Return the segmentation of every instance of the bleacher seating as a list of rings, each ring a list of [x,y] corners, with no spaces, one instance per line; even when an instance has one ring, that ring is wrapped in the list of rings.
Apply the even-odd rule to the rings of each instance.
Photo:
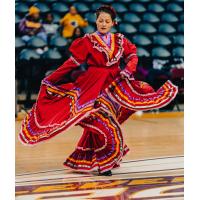
[[[177,35],[174,37],[173,44],[178,45],[179,45],[183,46],[184,44],[184,36],[182,35]]]
[[[162,47],[156,47],[152,49],[152,53],[151,54],[153,58],[159,58],[160,59],[164,58],[168,58],[172,55],[171,54],[166,48]]]
[[[184,56],[184,50],[182,46],[181,46],[174,48],[172,52],[173,53],[173,57],[178,58],[183,58]]]
[[[150,57],[150,55],[149,50],[148,52],[145,48],[139,47],[137,49],[137,53],[139,57]]]
[[[54,17],[54,23],[59,24],[60,19],[68,12],[71,5],[75,5],[79,13],[88,20],[89,26],[82,29],[86,33],[93,33],[96,29],[96,17],[94,13],[98,7],[104,4],[112,5],[116,9],[118,25],[113,27],[111,31],[114,33],[119,32],[123,34],[137,46],[137,55],[152,69],[152,59],[170,59],[179,58],[183,59],[184,55],[184,0],[134,0],[120,0],[118,1],[110,0],[46,0],[17,0],[15,3],[15,16],[16,38],[15,37],[16,66],[21,69],[19,65],[24,65],[24,62],[37,62],[38,67],[34,69],[36,70],[41,67],[43,71],[41,77],[49,70],[54,70],[65,60],[70,56],[67,51],[71,41],[61,36],[61,29],[58,29],[58,33],[48,39],[48,42],[46,42],[36,36],[31,38],[31,40],[27,43],[22,40],[18,30],[18,26],[20,21],[28,12],[30,6],[34,5],[41,10],[42,17],[48,12],[52,13]],[[46,51],[41,55],[37,53],[37,48],[43,48],[48,47]],[[23,73],[22,69],[19,73]],[[27,70],[29,65],[26,65]]]
[[[166,47],[171,45],[173,43],[171,41],[167,36],[163,35],[156,35],[155,37],[154,35],[154,39],[153,42],[154,46],[164,46],[166,49]]]
[[[160,3],[166,3],[170,1],[171,0],[155,0],[155,2]]]
[[[137,14],[129,12],[127,13],[125,13],[123,17],[123,22],[133,23],[134,25],[140,23],[141,21],[141,19]]]
[[[178,19],[175,14],[171,13],[164,13],[161,18],[161,21],[165,23],[165,22],[168,23],[177,23],[178,21]]]
[[[167,23],[164,23],[160,24],[160,25],[158,29],[158,32],[162,34],[169,34],[167,35],[172,34],[176,33],[176,30],[171,24]]]
[[[147,47],[151,45],[152,45],[152,41],[146,36],[141,34],[139,34],[135,35],[132,39],[132,41],[136,46],[140,46]]]
[[[100,0],[100,2],[105,4],[109,4],[114,2],[114,0]]]
[[[164,6],[160,5],[162,4],[156,3],[151,3],[148,7],[147,11],[148,10],[150,12],[159,13],[163,13],[165,10]]]
[[[28,4],[28,5],[32,5],[34,3],[39,1],[37,0],[21,0],[21,2],[24,2]],[[20,0],[18,0],[18,1],[19,1]]]
[[[46,3],[51,4],[57,2],[57,0],[45,0]]]
[[[28,11],[29,8],[27,4],[25,3],[16,3],[15,8],[16,13],[20,15],[25,15]]]
[[[22,49],[24,49],[26,47],[26,43],[20,38],[22,37],[15,37],[15,53],[16,63],[18,61],[19,57],[18,56]]]
[[[183,22],[184,22],[184,14],[181,14],[180,17],[180,21]]]
[[[53,19],[54,17],[53,22],[59,24],[59,22],[61,18],[61,16],[60,15],[56,13],[52,13],[53,15]]]
[[[125,3],[131,3],[132,0],[119,0],[119,2],[127,4]]]
[[[91,7],[91,11],[95,12],[102,4],[99,2],[95,2],[93,3],[92,3]]]
[[[179,5],[175,3],[170,3],[167,7],[167,11],[171,12],[178,13],[183,11],[183,8]]]
[[[40,9],[41,13],[46,13],[50,11],[50,10],[49,6],[45,3],[38,2],[33,5]]]
[[[47,46],[47,44],[44,40],[39,37],[35,36],[33,36],[28,42],[27,46],[31,48],[35,48],[33,49],[40,48],[45,48],[43,47]]]
[[[20,60],[24,60],[29,61],[33,59],[39,59],[40,57],[40,55],[35,52],[37,51],[29,49],[24,49],[20,52],[19,56]]]
[[[113,8],[114,8],[119,15],[122,13],[124,13],[128,11],[125,5],[121,3],[112,3]]]
[[[184,24],[182,23],[180,24],[178,24],[178,28],[177,29],[179,33],[183,33],[184,31]]]
[[[87,33],[91,33],[95,31],[95,30],[94,26],[90,25],[86,26],[88,27],[83,28],[84,32]]]
[[[52,37],[50,41],[50,44],[48,44],[52,47],[56,47],[54,48],[61,49],[66,48],[67,44],[68,44],[67,39],[62,37],[63,36],[56,35]]]
[[[146,12],[146,10],[145,6],[141,3],[131,3],[129,7],[130,11],[137,13],[142,13]]]
[[[20,38],[22,37],[15,37],[15,47],[16,49],[25,47],[26,46],[25,42]]]
[[[90,10],[86,3],[81,3],[77,2],[77,3],[72,4],[77,8],[78,12],[83,13],[89,12]]]
[[[94,24],[96,21],[94,12],[89,12],[84,15],[85,19],[87,19],[88,23],[90,23]]]
[[[62,57],[62,56],[57,49],[49,49],[49,50],[45,52],[42,56],[44,59],[55,60],[61,59]]]
[[[151,1],[152,0],[137,0],[141,3],[147,3]]]
[[[154,24],[158,24],[160,21],[159,17],[154,13],[152,13],[146,12],[143,16],[143,21],[146,22]]]
[[[144,24],[141,23],[139,27],[139,31],[140,33],[149,34],[150,35],[151,34],[155,34],[157,31],[156,27],[153,25],[149,23],[142,23]]]
[[[52,4],[52,11],[57,12],[57,13],[62,15],[68,12],[69,10],[68,6],[64,3],[60,2],[56,2]]]
[[[173,0],[177,3],[183,3],[185,1],[183,0]]]
[[[137,31],[137,29],[130,23],[123,23],[119,25],[119,32],[124,34],[128,36],[131,35],[135,34]]]
[[[19,15],[15,14],[15,24],[18,24],[19,23],[21,19]]]

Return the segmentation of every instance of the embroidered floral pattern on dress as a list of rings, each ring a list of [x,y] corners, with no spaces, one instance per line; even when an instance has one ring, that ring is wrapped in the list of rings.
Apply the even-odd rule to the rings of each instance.
[[[116,44],[116,48],[118,48],[118,50],[116,54],[113,54],[112,58],[110,58],[108,51],[102,46],[100,44],[98,41],[99,40],[96,40],[94,35],[92,34],[87,34],[87,38],[88,36],[90,40],[93,44],[93,48],[97,49],[100,52],[104,52],[106,56],[107,59],[106,66],[110,66],[118,62],[121,57],[123,54],[124,50],[123,45],[123,41],[124,35],[123,35],[119,33],[117,34],[115,34]]]
[[[102,134],[105,140],[101,147],[94,149],[90,147],[86,149],[81,148],[81,141],[76,150],[68,157],[64,163],[65,166],[72,167],[75,169],[84,170],[90,170],[97,166],[100,172],[104,172],[113,168],[113,166],[118,165],[122,158],[129,150],[128,146],[123,144],[124,143],[122,133],[119,124],[114,120],[112,116],[107,116],[101,110],[97,112],[93,113],[92,112],[91,117],[95,118],[95,120],[87,120],[87,118],[83,120],[79,123],[82,127],[86,127],[89,132],[92,132],[94,138],[93,141],[98,141],[98,135],[94,136],[95,132]],[[83,144],[87,143],[84,138],[87,134],[82,136],[83,140]],[[91,146],[89,142],[88,142],[87,146]],[[84,156],[87,155],[87,157]]]
[[[149,110],[157,108],[160,108],[170,103],[175,97],[178,91],[178,88],[174,85],[169,80],[155,92],[151,92],[146,94],[142,94],[136,91],[138,89],[142,90],[148,88],[148,90],[154,91],[152,87],[146,83],[141,84],[140,81],[131,81],[131,82],[127,79],[123,80],[125,81],[120,81],[120,79],[118,79],[118,81],[112,83],[112,87],[116,88],[113,92],[113,89],[112,92],[107,89],[106,90],[107,93],[110,98],[117,103],[118,103],[122,106],[131,110]]]

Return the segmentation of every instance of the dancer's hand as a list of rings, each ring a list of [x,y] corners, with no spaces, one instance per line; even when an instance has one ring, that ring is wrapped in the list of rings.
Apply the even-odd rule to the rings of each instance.
[[[127,77],[123,74],[121,74],[121,79],[125,79]]]
[[[128,78],[129,75],[123,71],[121,71],[120,74],[121,79],[123,79]]]

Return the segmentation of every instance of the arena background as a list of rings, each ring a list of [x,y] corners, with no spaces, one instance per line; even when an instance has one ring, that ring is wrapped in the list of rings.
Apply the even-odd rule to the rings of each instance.
[[[142,80],[149,83],[157,90],[166,80],[170,80],[179,87],[178,95],[174,101],[164,108],[145,113],[139,113],[126,123],[125,136],[129,145],[135,149],[122,165],[122,171],[117,171],[110,180],[101,179],[83,174],[74,174],[64,170],[60,167],[64,157],[71,152],[80,136],[80,129],[74,129],[65,136],[59,136],[54,141],[35,148],[22,147],[16,139],[16,199],[25,199],[46,198],[45,193],[51,199],[58,195],[60,199],[75,199],[79,196],[83,195],[81,186],[91,194],[93,189],[97,191],[95,198],[107,199],[99,195],[99,189],[103,189],[103,193],[110,192],[110,200],[112,195],[117,196],[115,199],[138,199],[141,197],[144,199],[164,199],[161,194],[164,189],[160,189],[159,192],[149,191],[146,195],[140,196],[134,196],[136,191],[147,189],[167,187],[167,191],[171,190],[165,198],[172,199],[183,199],[183,122],[184,100],[184,0],[178,0],[84,0],[80,1],[72,0],[17,0],[15,3],[15,30],[16,92],[16,135],[17,136],[22,119],[36,100],[40,85],[42,79],[58,67],[70,56],[68,48],[72,40],[63,38],[61,34],[62,29],[59,27],[57,33],[48,38],[47,42],[34,35],[28,42],[24,42],[21,34],[18,28],[20,21],[28,12],[29,8],[33,5],[39,8],[41,12],[41,19],[49,12],[54,15],[54,23],[59,25],[59,20],[68,12],[71,5],[76,7],[80,15],[88,21],[89,25],[83,29],[84,33],[89,33],[95,31],[95,17],[94,12],[102,4],[112,5],[116,9],[118,16],[118,25],[113,28],[112,32],[119,32],[123,34],[137,46],[139,61],[137,68],[136,79]],[[78,69],[71,72],[68,76],[69,80],[74,80],[82,71],[87,70],[87,66],[83,64]],[[73,182],[79,193],[70,192],[66,188],[67,184]],[[128,181],[135,180],[138,187],[133,187]],[[131,137],[127,134],[132,130],[135,131]],[[100,182],[105,184],[103,187],[97,186]],[[127,180],[124,183],[119,181],[123,179]],[[111,191],[115,187],[120,190]],[[110,181],[107,186],[105,181]],[[121,65],[122,69],[124,65],[122,61]],[[125,192],[122,188],[128,188]],[[139,166],[140,170],[136,167]],[[63,191],[67,192],[62,194]]]
[[[16,3],[16,13],[15,17],[16,35],[15,41],[16,59],[16,86],[17,90],[16,99],[17,101],[16,114],[23,108],[30,108],[36,98],[41,81],[50,70],[54,70],[66,60],[69,56],[68,48],[71,43],[70,39],[63,38],[61,32],[61,26],[56,34],[51,36],[46,42],[34,35],[28,43],[24,42],[21,38],[22,35],[18,28],[20,20],[27,14],[30,6],[34,5],[40,9],[41,13],[41,21],[47,12],[53,13],[55,23],[59,25],[59,20],[68,12],[71,5],[75,5],[80,15],[88,21],[89,25],[83,29],[84,33],[95,32],[95,19],[94,11],[102,4],[112,5],[116,10],[118,14],[117,20],[119,24],[113,28],[112,32],[119,32],[123,34],[137,46],[139,59],[137,70],[136,78],[140,80],[144,80],[152,85],[156,89],[168,79],[172,80],[175,84],[179,86],[179,93],[175,101],[165,108],[165,110],[183,110],[183,106],[178,106],[183,103],[183,97],[184,93],[183,86],[184,63],[183,59],[184,55],[183,50],[184,41],[183,37],[184,25],[183,4],[183,0],[133,0],[135,1],[127,0],[114,1],[112,0],[87,0],[83,1],[69,0],[63,0],[59,1],[53,0],[18,0]],[[77,77],[77,70],[70,75],[72,79]],[[48,47],[47,51],[42,53],[37,49],[42,49]],[[83,65],[79,70],[86,70],[87,66]],[[123,62],[121,66],[123,69]]]

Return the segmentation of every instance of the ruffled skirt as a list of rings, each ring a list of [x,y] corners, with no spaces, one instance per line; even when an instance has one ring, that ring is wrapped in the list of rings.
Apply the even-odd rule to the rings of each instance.
[[[123,139],[123,135],[120,126],[130,115],[139,110],[149,110],[163,107],[172,101],[175,97],[177,93],[177,87],[168,81],[158,90],[154,91],[152,87],[146,83],[132,79],[122,79],[118,77],[105,89],[100,92],[98,96],[91,98],[91,94],[88,100],[81,92],[81,88],[73,87],[69,90],[54,86],[47,82],[43,81],[40,91],[38,99],[31,110],[24,119],[19,136],[20,141],[24,144],[29,145],[33,145],[51,138],[64,130],[68,130],[71,126],[78,125],[83,127],[83,134],[79,141],[75,150],[70,156],[66,158],[64,165],[73,169],[81,171],[89,171],[97,169],[101,172],[103,172],[120,166],[121,159],[129,150]],[[94,91],[87,91],[91,93]]]

